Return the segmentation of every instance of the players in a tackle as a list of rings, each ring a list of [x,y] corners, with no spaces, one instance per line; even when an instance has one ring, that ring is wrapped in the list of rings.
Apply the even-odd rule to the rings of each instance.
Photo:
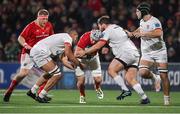
[[[96,91],[98,99],[103,99],[104,95],[102,90],[101,90],[102,76],[101,67],[99,57],[99,55],[96,51],[94,54],[84,57],[83,57],[79,60],[84,64],[85,64],[89,71],[90,69],[91,73],[91,74],[94,80],[94,87]],[[90,47],[94,44],[101,33],[99,30],[94,30],[87,32],[83,34],[80,38],[80,39],[77,44],[75,51],[75,56],[78,56],[78,52],[82,50],[84,50]],[[75,74],[77,79],[77,88],[78,88],[80,92],[80,96],[79,103],[86,103],[85,94],[85,71],[81,69],[79,68],[81,67],[77,67],[75,70]]]
[[[81,57],[85,55],[89,55],[94,52],[95,52],[105,45],[107,43],[109,43],[109,45],[112,49],[113,53],[115,57],[110,64],[108,68],[108,74],[115,80],[118,85],[122,87],[123,91],[122,94],[116,99],[121,99],[129,95],[131,95],[131,93],[127,87],[125,86],[124,81],[118,74],[118,72],[124,69],[126,71],[125,76],[126,81],[127,81],[132,88],[140,95],[141,99],[141,104],[146,104],[150,103],[150,101],[147,96],[144,92],[140,85],[137,81],[136,79],[138,68],[139,56],[140,56],[138,51],[134,44],[133,43],[128,37],[124,30],[119,26],[115,24],[112,24],[111,25],[109,16],[103,16],[99,18],[97,23],[98,23],[99,28],[102,32],[103,35],[96,44],[84,51],[83,49],[79,54],[79,57]]]

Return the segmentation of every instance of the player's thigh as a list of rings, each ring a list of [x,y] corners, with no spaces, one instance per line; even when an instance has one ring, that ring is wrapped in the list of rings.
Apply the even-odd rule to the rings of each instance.
[[[30,70],[33,66],[34,64],[30,57],[30,55],[26,53],[22,54],[21,53],[21,58],[20,62],[21,60],[20,64],[21,62],[21,67],[19,68],[24,69],[29,69]]]
[[[117,74],[120,70],[124,69],[124,66],[123,61],[116,58],[115,57],[109,65],[108,70],[109,75],[110,74],[116,72]]]
[[[44,71],[49,72],[53,71],[57,66],[55,62],[52,60],[49,61],[45,64],[41,66],[43,67],[41,67]]]
[[[95,77],[101,77],[102,75],[101,66],[100,61],[98,55],[96,58],[89,63],[92,76]]]
[[[99,56],[95,56],[94,58],[90,60],[88,66],[89,64],[89,69],[92,70],[98,69],[100,66],[101,68],[100,63]]]
[[[30,70],[31,69],[21,68],[20,69],[20,70],[18,74],[18,75],[23,76],[27,76],[29,74]]]
[[[84,70],[83,70],[78,66],[75,70],[75,76],[78,77],[84,77],[85,73]]]
[[[93,77],[94,81],[98,83],[98,82],[102,82],[102,75],[98,75],[95,77]]]
[[[153,61],[141,58],[140,60],[139,67],[139,71],[140,75],[144,75],[148,74],[148,73],[150,69],[150,67],[155,63]]]
[[[77,82],[77,86],[81,84],[84,84],[85,82],[85,76],[83,75],[79,76],[76,76]]]
[[[125,75],[125,79],[129,82],[130,82],[136,79],[137,75],[138,69],[134,67],[129,67],[126,71]]]
[[[156,53],[154,53],[154,57],[153,55],[155,61],[158,63],[162,63],[162,66],[164,62],[164,64],[167,63],[168,59],[167,61],[167,51],[165,49]]]

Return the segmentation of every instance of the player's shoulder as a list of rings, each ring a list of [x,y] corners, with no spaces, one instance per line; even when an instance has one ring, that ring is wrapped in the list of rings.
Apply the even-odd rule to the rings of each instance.
[[[33,29],[35,25],[35,22],[33,21],[31,22],[24,27],[23,32],[27,31],[31,31],[35,29]]]
[[[69,37],[71,36],[67,33],[55,33],[57,34],[53,34],[52,36],[56,36],[63,37]]]
[[[31,28],[35,26],[36,25],[34,21],[30,22],[29,24],[27,24],[25,28]]]
[[[91,31],[87,31],[89,32],[85,32],[80,38],[81,39],[85,39],[90,38]]]
[[[159,22],[160,24],[160,20],[157,18],[153,16],[152,15],[151,21],[153,22],[157,22],[155,23]]]
[[[52,23],[48,21],[46,24],[48,26],[52,26]]]

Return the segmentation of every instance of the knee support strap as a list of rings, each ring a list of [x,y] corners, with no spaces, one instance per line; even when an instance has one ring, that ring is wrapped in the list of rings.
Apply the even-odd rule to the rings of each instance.
[[[61,73],[59,67],[56,65],[54,69],[48,72],[50,76],[56,75],[60,75]]]
[[[167,73],[168,71],[168,69],[166,68],[158,67],[159,74],[160,73]]]
[[[149,67],[145,65],[141,65],[140,64],[139,69],[145,69],[149,70]]]

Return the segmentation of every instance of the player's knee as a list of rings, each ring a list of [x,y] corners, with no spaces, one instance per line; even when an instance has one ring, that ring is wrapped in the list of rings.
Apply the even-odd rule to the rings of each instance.
[[[20,70],[20,71],[17,75],[17,77],[25,77],[29,74],[29,70]]]
[[[145,77],[149,75],[149,70],[145,69],[140,69],[139,72],[140,76]]]
[[[48,79],[52,76],[48,73],[44,73],[46,74],[43,74],[43,77],[46,79]]]
[[[116,73],[114,69],[110,68],[108,68],[108,73],[111,77],[115,75]]]
[[[100,76],[96,77],[94,78],[96,79],[94,79],[96,83],[101,83],[102,81],[102,77]]]
[[[55,66],[55,68],[47,73],[50,73],[46,76],[49,76],[49,78],[53,76],[56,76],[58,78],[59,77],[60,78],[61,77],[61,73],[59,67],[57,66]]]
[[[77,88],[85,87],[84,86],[84,85],[83,81],[78,81],[77,84]]]

